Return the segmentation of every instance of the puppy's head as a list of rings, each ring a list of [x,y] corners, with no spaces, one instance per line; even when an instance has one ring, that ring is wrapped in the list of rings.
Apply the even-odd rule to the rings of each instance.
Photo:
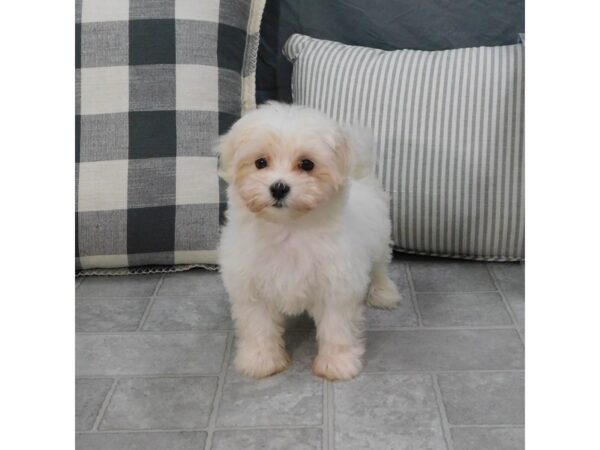
[[[316,209],[338,194],[345,184],[353,163],[353,153],[350,136],[331,119],[312,109],[275,103],[269,103],[247,114],[232,126],[231,130],[220,140],[218,147],[220,158],[220,175],[227,181],[249,211],[271,221],[281,221],[298,217]]]

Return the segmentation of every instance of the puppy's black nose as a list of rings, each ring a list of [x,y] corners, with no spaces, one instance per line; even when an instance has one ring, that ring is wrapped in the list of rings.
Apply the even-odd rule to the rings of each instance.
[[[290,186],[281,181],[276,181],[270,186],[270,190],[272,195],[276,200],[280,200],[284,198],[289,192],[290,190]]]

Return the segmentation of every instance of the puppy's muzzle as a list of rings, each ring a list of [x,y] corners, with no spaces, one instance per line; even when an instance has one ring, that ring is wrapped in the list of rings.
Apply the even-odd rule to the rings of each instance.
[[[273,198],[278,202],[283,199],[287,196],[290,190],[290,186],[285,183],[281,181],[275,181],[270,187],[270,191]]]

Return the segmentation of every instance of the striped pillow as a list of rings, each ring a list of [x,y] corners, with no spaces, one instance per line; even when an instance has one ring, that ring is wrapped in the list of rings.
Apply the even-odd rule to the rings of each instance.
[[[321,110],[340,122],[357,124],[370,128],[375,136],[375,172],[391,198],[393,240],[396,250],[412,253],[497,261],[520,260],[524,258],[523,131],[524,60],[522,44],[428,52],[409,50],[387,51],[345,45],[295,34],[285,44],[283,52],[293,64],[292,94],[294,102]]]

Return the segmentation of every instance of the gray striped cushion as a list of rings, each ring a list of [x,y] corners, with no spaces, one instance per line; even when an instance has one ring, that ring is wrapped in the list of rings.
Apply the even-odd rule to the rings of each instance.
[[[391,198],[394,245],[399,250],[414,253],[488,260],[521,260],[524,256],[523,133],[524,60],[522,44],[429,52],[408,50],[386,51],[345,45],[296,34],[290,37],[284,48],[284,55],[294,63],[292,86],[294,102],[321,110],[341,122],[357,124],[370,128],[375,136],[375,171]]]

